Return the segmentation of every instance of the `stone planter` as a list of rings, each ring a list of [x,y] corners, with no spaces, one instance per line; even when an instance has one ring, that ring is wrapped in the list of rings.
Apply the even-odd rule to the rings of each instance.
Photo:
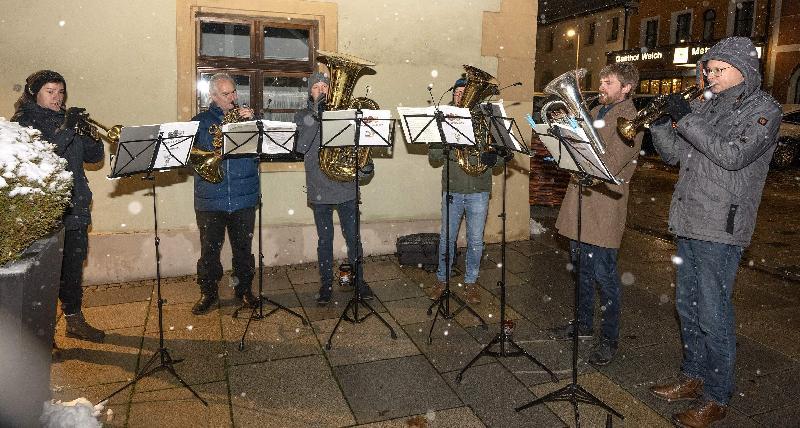
[[[0,267],[0,392],[0,426],[38,426],[44,400],[50,400],[50,373],[51,355],[56,319],[56,312],[62,257],[64,231],[59,231],[32,244],[19,260]]]

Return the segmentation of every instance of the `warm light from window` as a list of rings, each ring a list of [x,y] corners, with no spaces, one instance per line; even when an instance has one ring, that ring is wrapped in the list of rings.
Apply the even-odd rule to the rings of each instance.
[[[209,90],[209,81],[207,80],[199,80],[197,83],[197,91],[203,94],[207,94]]]

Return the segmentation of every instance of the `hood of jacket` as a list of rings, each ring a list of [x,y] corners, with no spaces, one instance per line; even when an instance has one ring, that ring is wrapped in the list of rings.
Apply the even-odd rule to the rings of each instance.
[[[739,70],[744,78],[744,94],[748,95],[761,88],[762,78],[759,70],[760,66],[757,50],[750,39],[746,37],[730,37],[722,40],[709,49],[700,59],[697,63],[697,73],[698,85],[704,78],[702,72],[708,61],[713,60],[723,61],[733,66]]]

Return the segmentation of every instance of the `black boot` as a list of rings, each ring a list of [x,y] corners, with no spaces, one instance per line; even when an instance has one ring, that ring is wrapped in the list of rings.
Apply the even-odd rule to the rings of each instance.
[[[65,314],[66,326],[66,337],[74,338],[96,342],[103,342],[106,334],[101,330],[95,328],[86,322],[82,312],[70,315]]]
[[[208,313],[212,308],[212,307],[218,300],[218,293],[201,293],[201,297],[195,304],[192,309],[192,313],[195,315],[200,315]]]
[[[251,290],[246,290],[245,292],[237,295],[237,297],[241,302],[243,307],[250,308],[254,308],[258,306],[260,302],[260,298],[254,295]]]

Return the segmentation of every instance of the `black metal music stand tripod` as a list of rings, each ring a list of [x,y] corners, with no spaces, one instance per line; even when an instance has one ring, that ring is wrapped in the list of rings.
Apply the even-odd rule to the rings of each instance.
[[[170,168],[155,168],[154,164],[160,150],[166,150],[171,157],[179,162],[181,158],[185,167],[185,160],[188,156],[188,147],[185,154],[174,155],[170,150],[172,145],[166,142],[171,139],[191,142],[194,135],[184,136],[164,137],[163,132],[159,132],[156,140],[121,140],[118,145],[118,150],[115,162],[110,177],[115,178],[133,175],[142,172],[147,173],[143,179],[151,181],[151,191],[153,206],[154,242],[156,261],[157,287],[157,303],[159,342],[159,347],[132,380],[100,401],[104,403],[120,392],[144,378],[163,370],[171,374],[182,386],[188,390],[207,407],[208,403],[178,375],[174,368],[174,364],[180,363],[184,359],[173,359],[164,343],[163,316],[163,302],[161,290],[160,255],[159,247],[160,241],[158,233],[157,201],[154,171],[166,170]],[[137,162],[150,156],[148,166],[144,169],[138,169]],[[145,143],[143,150],[140,143]]]
[[[600,158],[594,151],[588,142],[578,141],[563,137],[557,132],[550,134],[559,140],[560,144],[574,161],[578,169],[569,171],[576,176],[578,185],[577,234],[577,247],[576,251],[577,261],[575,269],[574,301],[573,312],[574,319],[573,324],[574,330],[572,336],[572,375],[570,384],[514,409],[518,412],[533,406],[548,402],[561,401],[566,401],[572,404],[575,419],[576,427],[580,428],[580,415],[578,403],[587,404],[603,408],[607,412],[606,427],[612,427],[612,414],[624,420],[624,416],[586,390],[577,381],[578,343],[578,313],[581,265],[582,261],[581,256],[582,198],[584,186],[590,185],[594,179],[620,184],[617,180],[608,170]],[[553,153],[557,160],[562,154]]]
[[[265,131],[263,122],[259,120],[255,121],[256,130],[248,130],[224,132],[224,154],[228,156],[234,156],[238,153],[255,153],[257,157],[254,162],[266,161],[267,154],[264,150],[264,136],[266,135],[272,147],[281,149],[287,153],[291,153],[292,148],[286,146],[294,144],[296,131],[291,133],[289,137],[278,142],[270,133],[281,135],[286,131]],[[301,315],[264,295],[263,288],[263,280],[264,258],[262,238],[262,194],[263,196],[260,176],[258,180],[259,185],[258,212],[258,248],[259,258],[258,305],[252,308],[238,345],[238,350],[243,352],[245,339],[252,321],[262,320],[281,310],[299,318],[304,326],[308,326],[308,321]],[[246,308],[244,304],[233,312],[232,317],[237,318],[240,311]],[[264,302],[274,306],[268,313],[264,313]],[[257,137],[256,146],[252,147],[253,137]],[[231,148],[227,149],[230,142]]]
[[[397,335],[393,327],[361,296],[362,280],[363,249],[361,244],[360,225],[360,189],[359,182],[360,168],[357,155],[360,145],[362,126],[381,136],[387,147],[391,146],[393,126],[393,122],[389,119],[364,118],[362,109],[358,108],[355,112],[355,117],[330,119],[323,117],[320,122],[321,130],[323,122],[335,123],[342,122],[347,124],[337,131],[333,132],[333,136],[323,144],[323,134],[320,130],[320,149],[328,146],[341,135],[348,136],[344,133],[351,127],[355,128],[352,143],[355,153],[353,160],[355,173],[354,182],[356,193],[356,206],[355,215],[356,235],[355,240],[357,248],[355,262],[353,266],[354,289],[353,296],[348,302],[336,323],[325,346],[328,351],[332,348],[332,340],[342,321],[346,321],[355,324],[361,323],[373,315],[377,318],[389,329],[391,338],[397,340]],[[389,121],[389,133],[387,137],[383,137],[375,128],[370,125],[370,121]],[[359,305],[363,305],[367,309],[367,313],[363,317],[359,316]]]
[[[460,383],[466,371],[483,356],[504,357],[513,357],[524,356],[549,374],[554,383],[559,380],[553,372],[514,341],[506,327],[506,221],[507,217],[506,204],[507,174],[507,162],[503,163],[502,211],[498,216],[502,219],[501,238],[501,278],[497,283],[500,288],[500,325],[499,332],[458,374],[456,380]],[[512,127],[516,125],[513,119],[495,116],[491,103],[483,110],[487,112],[488,123],[495,141],[501,143],[505,150],[518,151],[527,155],[531,154],[525,145],[510,143]],[[499,344],[500,351],[492,351],[492,346]],[[509,128],[504,127],[500,123],[509,123]],[[506,344],[512,347],[513,351],[507,350]]]

